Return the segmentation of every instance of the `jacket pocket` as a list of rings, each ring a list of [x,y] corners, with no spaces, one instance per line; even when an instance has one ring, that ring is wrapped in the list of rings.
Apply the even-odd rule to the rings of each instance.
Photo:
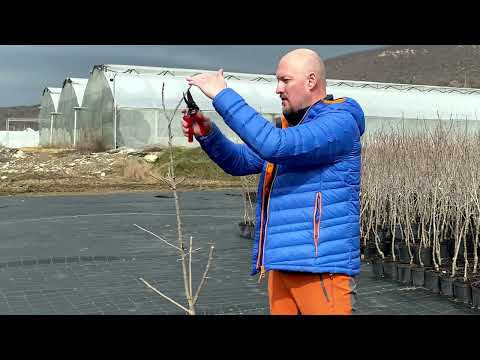
[[[322,211],[322,194],[321,192],[317,192],[315,196],[314,210],[313,217],[313,227],[314,225],[313,233],[313,237],[315,249],[315,257],[319,256],[318,255],[318,246],[320,239],[320,227]]]
[[[320,279],[320,283],[325,299],[328,302],[326,303],[330,303],[330,300],[327,289],[326,288],[324,283],[323,274],[321,274],[319,275]]]

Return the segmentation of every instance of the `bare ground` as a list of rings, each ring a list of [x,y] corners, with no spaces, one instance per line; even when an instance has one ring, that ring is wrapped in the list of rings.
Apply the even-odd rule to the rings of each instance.
[[[168,155],[165,149],[146,152],[119,151],[115,152],[82,152],[65,149],[29,148],[16,149],[0,148],[0,195],[30,194],[32,195],[78,193],[90,194],[94,193],[169,190],[168,186],[157,179],[166,173],[168,166]],[[225,174],[198,149],[192,150],[177,150],[176,155],[178,165],[177,178],[185,178],[179,187],[179,191],[192,189],[203,190],[221,188],[241,187],[239,179]],[[154,162],[145,161],[145,155],[153,155],[159,158]]]

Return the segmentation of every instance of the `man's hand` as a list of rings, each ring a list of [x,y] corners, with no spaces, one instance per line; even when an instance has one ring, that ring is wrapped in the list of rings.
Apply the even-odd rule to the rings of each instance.
[[[206,96],[212,99],[221,91],[227,87],[224,77],[222,68],[215,73],[209,73],[199,74],[192,77],[187,77],[186,79],[189,85],[193,85],[198,87]]]
[[[193,134],[196,136],[205,136],[209,134],[212,128],[212,121],[201,112],[197,112],[193,117]],[[182,130],[185,137],[188,137],[189,133],[188,125],[187,121],[182,118]],[[187,115],[188,110],[186,109],[182,110],[183,115]],[[203,127],[203,133],[201,132]]]

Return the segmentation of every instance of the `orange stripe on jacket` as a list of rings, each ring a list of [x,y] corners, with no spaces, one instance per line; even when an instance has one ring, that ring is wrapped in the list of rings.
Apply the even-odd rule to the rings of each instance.
[[[273,181],[273,175],[275,168],[275,164],[268,162],[265,173],[263,189],[263,195],[261,209],[261,219],[260,236],[259,248],[257,262],[257,269],[260,264],[260,257],[262,256],[261,251],[263,251],[260,246],[262,246],[264,221],[263,217],[264,215],[264,208],[266,200],[269,196],[271,190],[271,186]],[[282,114],[281,120],[282,128],[288,128],[288,122]]]
[[[347,100],[345,99],[347,98],[339,98],[335,100],[323,100],[324,103],[328,104],[332,104],[341,103]]]

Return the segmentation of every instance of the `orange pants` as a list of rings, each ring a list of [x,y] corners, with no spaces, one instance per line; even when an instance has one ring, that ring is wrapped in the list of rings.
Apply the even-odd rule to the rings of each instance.
[[[272,315],[295,315],[299,314],[306,315],[347,315],[351,314],[354,306],[356,294],[356,284],[354,278],[341,274],[321,274],[279,271],[275,270],[269,272],[268,281],[268,288],[270,311]]]

